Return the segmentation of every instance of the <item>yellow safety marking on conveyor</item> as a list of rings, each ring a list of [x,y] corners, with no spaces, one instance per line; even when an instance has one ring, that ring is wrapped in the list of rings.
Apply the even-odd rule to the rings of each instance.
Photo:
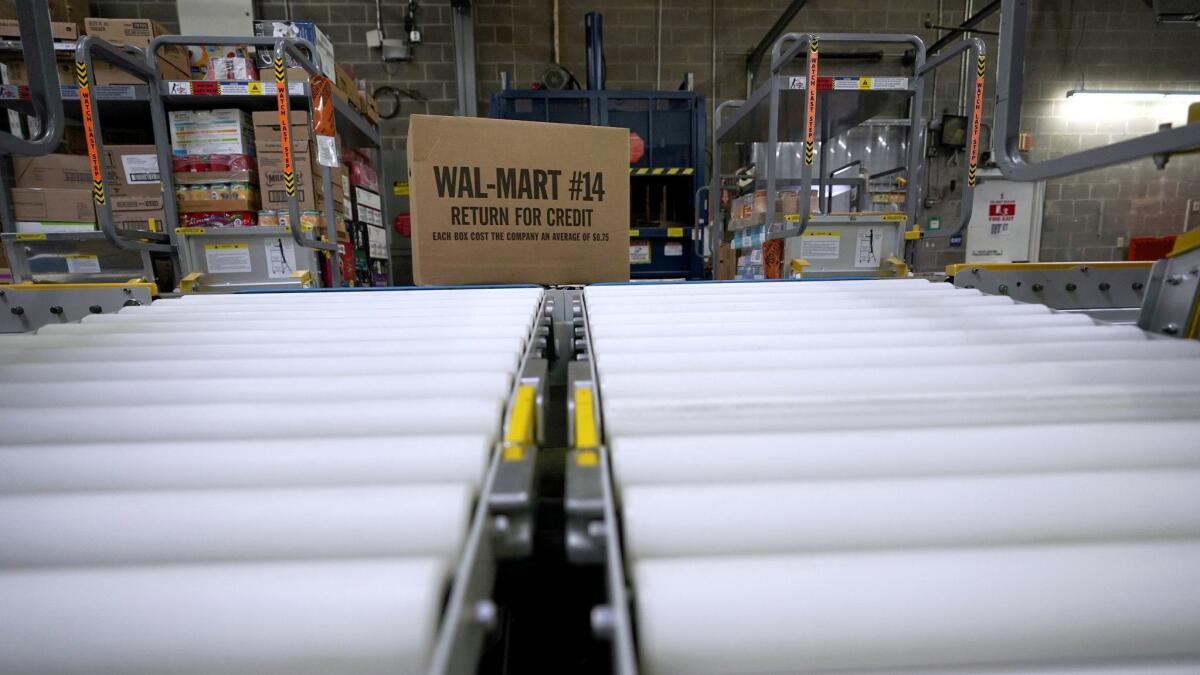
[[[535,436],[535,417],[536,389],[534,385],[523,384],[518,387],[511,409],[504,439],[507,444],[533,444]]]
[[[1167,258],[1175,257],[1200,247],[1200,227],[1177,236],[1171,252],[1167,254]]]
[[[40,241],[48,239],[45,233],[22,233],[16,235],[16,241]]]
[[[594,467],[598,465],[599,461],[599,454],[594,450],[589,449],[578,451],[575,458],[577,467]]]
[[[945,270],[947,276],[952,276],[965,269],[978,269],[995,272],[1012,271],[1022,272],[1045,271],[1057,271],[1068,270],[1084,266],[1097,269],[1144,269],[1149,270],[1154,261],[1099,261],[1097,262],[1053,262],[1025,263],[960,263],[948,265]]]
[[[574,390],[574,423],[575,439],[574,448],[593,448],[598,446],[598,438],[595,414],[593,392],[591,386],[576,386]]]
[[[509,445],[502,448],[501,460],[507,462],[516,462],[524,460],[526,456],[526,454],[524,446],[518,445]]]

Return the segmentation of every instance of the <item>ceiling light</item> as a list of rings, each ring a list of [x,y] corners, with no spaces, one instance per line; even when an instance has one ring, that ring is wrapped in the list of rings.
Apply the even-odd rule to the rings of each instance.
[[[1066,98],[1079,100],[1090,99],[1118,100],[1134,102],[1161,102],[1169,99],[1174,100],[1190,98],[1200,99],[1200,91],[1162,91],[1140,90],[1100,90],[1079,89],[1067,91]]]

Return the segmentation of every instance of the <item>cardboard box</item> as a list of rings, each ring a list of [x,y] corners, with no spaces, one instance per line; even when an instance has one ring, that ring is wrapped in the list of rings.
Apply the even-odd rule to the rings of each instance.
[[[341,95],[345,99],[352,101],[356,101],[359,99],[357,87],[354,77],[340,64],[335,64],[335,69],[337,76],[334,85],[334,92]]]
[[[513,283],[576,284],[629,280],[629,135],[626,129],[447,116],[411,115],[408,146],[414,280],[420,285]]]
[[[92,184],[89,161],[87,155],[51,154],[38,157],[30,157],[17,155],[13,156],[14,178],[15,186],[19,188],[62,188],[82,190],[91,190]]]
[[[119,46],[129,45],[147,50],[153,38],[173,34],[159,23],[149,19],[113,19],[89,17],[85,19],[85,32]],[[169,45],[158,50],[157,59],[162,79],[190,79],[190,60],[187,47],[183,45]],[[110,66],[101,68],[101,61],[95,60],[93,67],[96,72],[98,84],[123,84],[142,83],[138,79]],[[100,82],[102,70],[106,71],[105,82]]]
[[[105,150],[107,171],[106,178],[106,186],[111,202],[111,206],[114,211],[146,210],[162,209],[163,205],[162,185],[155,145],[106,145]]]
[[[59,188],[15,188],[11,190],[15,220],[24,221],[66,221],[95,223],[95,213],[90,189],[86,190]]]
[[[76,41],[79,37],[79,29],[77,23],[62,21],[51,21],[51,35],[54,40],[69,41]],[[0,19],[0,37],[7,38],[20,38],[19,23],[16,19]]]
[[[272,37],[295,37],[303,39],[314,45],[320,61],[320,71],[337,85],[337,78],[333,44],[315,23],[309,21],[257,20],[254,23],[254,35]],[[258,66],[263,71],[271,70],[273,58],[273,49],[261,48],[257,50]],[[296,66],[295,62],[289,57],[289,66]]]
[[[187,200],[178,202],[178,209],[180,213],[241,212],[256,212],[260,210],[260,202],[257,193],[251,193],[251,197],[247,199],[199,200]]]
[[[21,60],[11,60],[0,63],[0,76],[4,84],[23,85],[28,85],[29,79],[26,64]],[[74,75],[74,62],[56,62],[56,68],[59,84],[75,84]]]
[[[139,76],[132,74],[109,63],[96,59],[93,63],[93,72],[97,85],[144,85],[145,81]],[[189,80],[191,76],[185,71],[181,70],[172,62],[165,61],[161,57],[158,61],[158,72],[163,81],[178,80]]]
[[[113,216],[116,227],[120,228],[158,232],[165,231],[165,212],[161,209],[146,209],[142,210],[134,210],[114,211]]]
[[[716,265],[716,279],[721,280],[733,280],[736,276],[737,256],[730,244],[723,244],[719,247]]]
[[[248,112],[236,109],[219,109],[215,110],[196,110],[174,111],[168,113],[168,118],[173,155],[227,154],[254,154],[255,137]]]

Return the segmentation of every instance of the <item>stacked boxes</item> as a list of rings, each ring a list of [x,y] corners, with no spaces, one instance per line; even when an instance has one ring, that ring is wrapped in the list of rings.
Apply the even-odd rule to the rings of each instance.
[[[106,185],[114,220],[118,227],[156,231],[160,230],[164,218],[161,176],[155,146],[151,145],[105,145]]]
[[[38,157],[13,157],[15,186],[12,192],[13,209],[19,232],[46,232],[95,230],[95,216],[91,191],[91,176],[87,156],[52,154]]]
[[[282,210],[288,208],[288,200],[283,181],[282,151],[278,113],[274,111],[253,112],[255,146],[257,151],[262,191],[263,209]],[[311,147],[311,137],[308,112],[294,110],[290,115],[293,150],[293,161],[297,184],[296,195],[301,210],[322,210],[324,200],[321,191],[321,168],[317,165]],[[340,167],[333,170],[333,199],[338,206],[345,201]]]

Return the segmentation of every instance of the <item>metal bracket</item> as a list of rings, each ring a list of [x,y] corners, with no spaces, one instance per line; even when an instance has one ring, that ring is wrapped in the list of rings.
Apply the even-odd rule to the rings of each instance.
[[[995,126],[993,156],[1003,176],[1010,180],[1032,182],[1098,169],[1156,155],[1166,155],[1200,147],[1200,124],[1191,124],[1031,164],[1018,154],[1024,78],[1023,73],[1028,31],[1029,0],[1003,0],[1001,10],[998,80],[996,89]]]
[[[1194,339],[1200,338],[1200,229],[1196,229],[1178,237],[1174,249],[1167,257],[1156,262],[1151,271],[1146,292],[1138,320],[1138,326],[1148,331],[1161,335]]]

